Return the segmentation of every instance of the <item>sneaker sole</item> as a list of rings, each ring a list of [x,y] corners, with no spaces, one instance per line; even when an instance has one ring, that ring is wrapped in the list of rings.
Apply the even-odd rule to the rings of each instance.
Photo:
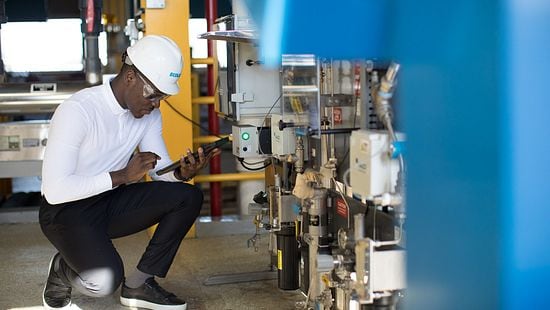
[[[43,292],[42,296],[44,309],[49,310],[67,310],[71,308],[72,302],[69,302],[69,304],[63,307],[59,308],[55,308],[48,305],[47,304],[44,297],[45,291],[47,285],[47,281],[45,285],[44,284]],[[48,276],[51,269],[54,258],[56,254],[55,254],[50,261],[48,269]]]
[[[120,299],[121,304],[128,307],[134,307],[150,309],[155,310],[186,310],[187,308],[187,304],[181,305],[162,305],[149,302],[142,300],[127,298],[121,296]]]

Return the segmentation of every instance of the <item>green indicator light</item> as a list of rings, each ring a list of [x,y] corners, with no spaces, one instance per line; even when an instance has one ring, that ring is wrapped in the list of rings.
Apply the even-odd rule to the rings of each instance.
[[[242,139],[244,140],[248,140],[250,137],[249,133],[245,132],[243,133],[242,134]]]

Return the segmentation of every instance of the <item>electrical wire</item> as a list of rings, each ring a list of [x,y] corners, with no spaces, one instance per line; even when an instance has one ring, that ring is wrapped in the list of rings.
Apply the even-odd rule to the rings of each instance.
[[[194,121],[190,118],[186,116],[179,111],[166,99],[164,99],[164,103],[165,101],[169,107],[180,116],[194,125],[207,132],[211,135],[216,136],[220,138],[222,138],[223,137],[218,134],[215,134],[210,131],[209,129],[204,127],[200,124]]]
[[[261,137],[261,133],[268,116],[269,116],[272,110],[280,99],[281,99],[282,95],[282,93],[281,92],[270,108],[264,117],[260,127],[260,129],[258,133],[258,137]],[[261,148],[261,142],[260,144],[258,139],[258,149],[260,153],[261,154],[265,154]]]
[[[400,222],[399,229],[399,236],[397,239],[389,241],[375,241],[374,246],[377,247],[393,245],[397,245],[401,242],[403,233],[403,222]]]
[[[238,160],[243,167],[244,168],[251,171],[256,171],[264,169],[271,165],[271,162],[266,163],[265,165],[261,167],[257,167],[253,168],[251,167],[247,167],[245,163],[243,158],[238,158]]]
[[[244,158],[240,158],[243,159],[242,162],[248,165],[255,165],[263,163],[265,163],[265,160],[254,162],[252,163],[244,161]]]

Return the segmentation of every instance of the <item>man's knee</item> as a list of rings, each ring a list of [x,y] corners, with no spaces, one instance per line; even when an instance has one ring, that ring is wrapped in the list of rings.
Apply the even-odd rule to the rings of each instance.
[[[97,297],[102,297],[110,295],[116,291],[122,281],[122,272],[107,267],[103,267],[94,269],[80,273],[80,277],[81,285],[85,288],[86,292],[85,294],[90,296]]]
[[[187,211],[200,212],[204,197],[202,190],[198,187],[190,184],[183,183],[178,185],[182,187],[177,191],[180,196],[179,202],[181,200],[180,207],[185,208]]]
[[[202,205],[204,197],[204,195],[202,191],[199,187],[195,186],[191,186],[188,190],[189,192],[189,196],[193,198],[190,199],[190,204],[189,206],[197,216],[200,212]]]
[[[204,197],[203,191],[198,186],[194,185],[192,185],[190,190],[194,200],[196,204],[201,205],[202,205]]]

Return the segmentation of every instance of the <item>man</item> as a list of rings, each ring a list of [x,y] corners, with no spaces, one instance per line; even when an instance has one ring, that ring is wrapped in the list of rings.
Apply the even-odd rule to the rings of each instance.
[[[182,71],[182,57],[179,47],[170,39],[164,36],[148,35],[129,47],[123,57],[123,66],[119,74],[108,84],[87,88],[75,94],[60,105],[51,120],[48,143],[43,161],[42,191],[44,198],[38,215],[42,231],[59,252],[51,259],[48,278],[43,293],[43,302],[46,309],[68,309],[71,304],[71,292],[75,290],[85,295],[99,297],[112,294],[122,282],[121,301],[122,305],[151,309],[186,309],[186,303],[159,286],[153,276],[165,277],[181,242],[199,214],[203,199],[202,192],[195,186],[181,182],[190,180],[214,156],[221,152],[218,148],[206,156],[200,147],[197,161],[188,148],[187,163],[182,156],[178,169],[158,177],[155,172],[171,163],[162,135],[161,115],[158,108],[162,99],[179,92],[177,81]],[[159,223],[135,270],[125,278],[122,261],[110,239],[127,236]],[[154,182],[139,182],[147,172]]]

